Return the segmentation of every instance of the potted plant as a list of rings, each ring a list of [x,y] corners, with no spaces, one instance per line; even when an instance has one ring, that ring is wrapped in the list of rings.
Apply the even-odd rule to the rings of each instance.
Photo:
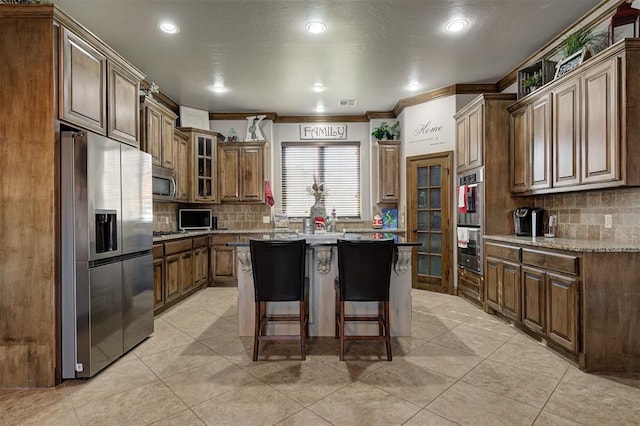
[[[592,28],[582,28],[567,36],[564,41],[560,49],[561,55],[565,58],[569,57],[585,48],[588,50],[591,55],[594,55],[608,46],[608,33],[605,31],[596,31]]]
[[[524,88],[529,89],[529,93],[530,93],[536,90],[541,86],[542,86],[542,75],[539,73],[534,73],[534,74],[527,78],[522,82]]]
[[[396,122],[393,126],[389,126],[387,122],[382,122],[379,126],[375,128],[371,134],[373,136],[378,140],[394,140],[399,134],[399,122]]]

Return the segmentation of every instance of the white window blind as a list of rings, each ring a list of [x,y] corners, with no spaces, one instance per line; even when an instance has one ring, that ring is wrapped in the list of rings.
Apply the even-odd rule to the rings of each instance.
[[[325,192],[322,201],[329,215],[334,207],[339,217],[360,218],[360,142],[282,142],[283,207],[289,217],[308,217],[310,208],[315,202],[314,198],[307,189],[313,184],[313,176],[317,176],[318,183],[324,183]]]

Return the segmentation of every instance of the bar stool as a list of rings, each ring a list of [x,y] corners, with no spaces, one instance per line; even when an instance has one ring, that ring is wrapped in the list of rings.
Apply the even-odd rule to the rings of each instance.
[[[308,280],[305,276],[306,250],[306,241],[303,239],[282,241],[274,240],[250,240],[250,252],[252,264],[255,296],[255,320],[253,361],[257,361],[260,341],[273,340],[300,340],[301,359],[306,360],[306,341],[308,334]],[[298,335],[266,335],[267,322],[298,321],[300,330]],[[267,302],[285,302],[288,301],[299,301],[299,315],[267,315]]]
[[[344,360],[345,347],[344,340],[380,340],[385,341],[388,362],[392,360],[389,314],[389,300],[390,278],[394,248],[394,240],[387,240],[365,241],[338,240],[338,276],[335,281],[336,293],[336,337],[340,339],[340,361]],[[378,336],[367,336],[345,335],[345,324],[347,322],[372,321],[378,323]],[[353,302],[378,302],[378,314],[361,316],[353,315],[345,315],[344,301]]]

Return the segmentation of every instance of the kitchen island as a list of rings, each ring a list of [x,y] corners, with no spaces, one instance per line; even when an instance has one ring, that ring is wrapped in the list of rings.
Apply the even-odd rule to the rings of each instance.
[[[344,236],[340,234],[321,234],[301,235],[297,237],[306,239],[309,245],[307,251],[307,275],[309,279],[309,336],[335,336],[335,296],[334,281],[338,273],[336,240]],[[412,305],[411,290],[412,282],[411,263],[413,247],[419,243],[403,242],[401,238],[396,243],[396,253],[391,273],[390,294],[390,310],[391,336],[398,337],[411,335],[411,313]],[[254,290],[249,243],[229,243],[237,247],[238,255],[238,330],[239,336],[254,336]],[[376,323],[346,323],[346,334],[362,334],[377,335],[378,327]],[[347,313],[368,314],[376,314],[378,310],[377,302],[346,303]],[[269,303],[269,314],[278,314],[295,313],[298,309],[298,302]],[[297,334],[298,323],[277,323],[268,325],[268,334]]]

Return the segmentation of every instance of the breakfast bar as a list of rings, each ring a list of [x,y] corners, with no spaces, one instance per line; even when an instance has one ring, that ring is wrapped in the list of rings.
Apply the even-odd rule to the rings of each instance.
[[[334,281],[338,274],[336,241],[344,234],[321,234],[299,235],[308,242],[306,265],[307,275],[309,281],[309,336],[335,336],[335,296]],[[411,288],[412,280],[411,265],[413,247],[419,243],[396,241],[396,248],[390,282],[390,310],[391,336],[398,337],[411,335],[411,313],[412,305]],[[254,290],[249,243],[228,243],[237,247],[238,269],[238,332],[240,336],[252,336],[254,332]],[[376,302],[362,302],[358,303],[347,303],[347,313],[376,314],[378,309]],[[347,334],[357,333],[374,335],[378,333],[377,324],[355,323],[346,325]],[[270,303],[269,314],[284,314],[298,312],[298,302]],[[281,334],[297,333],[297,323],[269,324],[267,332]]]

